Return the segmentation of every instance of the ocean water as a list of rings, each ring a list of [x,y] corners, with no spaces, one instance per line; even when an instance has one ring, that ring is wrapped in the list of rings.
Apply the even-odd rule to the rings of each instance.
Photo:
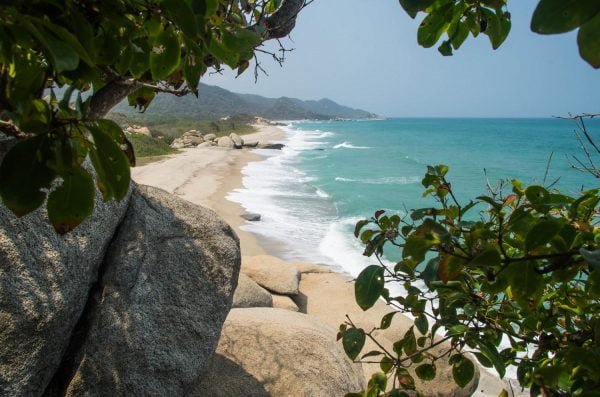
[[[282,151],[256,150],[265,160],[251,163],[244,169],[243,188],[230,192],[228,199],[240,203],[247,211],[261,214],[261,221],[249,223],[243,228],[258,235],[267,243],[269,250],[287,260],[323,263],[355,276],[374,259],[362,256],[363,247],[353,235],[353,227],[358,220],[370,217],[376,210],[383,209],[390,214],[405,214],[407,210],[423,207],[432,203],[422,197],[423,188],[421,181],[427,165],[446,164],[451,168],[448,177],[462,204],[486,192],[486,182],[494,186],[500,180],[518,179],[526,183],[552,185],[568,193],[575,193],[583,187],[592,188],[599,183],[589,175],[572,169],[568,156],[574,155],[583,160],[585,156],[574,133],[576,128],[572,121],[553,119],[457,119],[401,119],[311,122],[296,122],[282,128],[286,136],[280,141],[286,145]],[[588,132],[600,132],[600,122],[588,123]],[[387,260],[395,261],[393,252]],[[552,154],[549,169],[547,165]]]

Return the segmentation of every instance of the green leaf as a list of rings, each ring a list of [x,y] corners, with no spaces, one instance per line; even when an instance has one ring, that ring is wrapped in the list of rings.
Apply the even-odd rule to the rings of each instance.
[[[525,246],[526,250],[529,251],[535,248],[548,244],[559,232],[563,225],[557,219],[542,219],[532,227],[526,235]]]
[[[411,257],[415,261],[418,263],[422,262],[425,258],[425,256],[429,249],[435,245],[435,241],[432,239],[424,237],[414,234],[412,234],[406,241],[402,254],[403,258]]]
[[[386,356],[382,358],[380,363],[380,367],[383,372],[387,373],[392,369],[394,365],[394,361],[388,357]]]
[[[33,211],[42,205],[47,194],[40,189],[48,189],[56,176],[53,170],[46,166],[46,158],[49,148],[46,136],[40,135],[20,142],[7,153],[0,166],[0,195],[4,205],[10,209],[16,216],[21,217]]]
[[[600,13],[594,18],[580,27],[578,34],[578,44],[581,57],[586,60],[589,64],[595,68],[600,68]]]
[[[441,8],[430,13],[421,23],[418,29],[417,36],[418,44],[426,48],[432,47],[439,39],[448,27],[454,4],[453,2],[447,4]]]
[[[393,317],[393,316],[397,314],[399,312],[393,311],[395,312],[391,312],[383,316],[381,320],[380,327],[382,329],[386,329],[390,327]]]
[[[441,280],[445,283],[454,280],[459,276],[461,271],[464,267],[465,263],[459,257],[448,255],[444,255],[441,260],[438,267],[438,275]]]
[[[429,326],[427,318],[424,314],[420,314],[414,321],[415,325],[421,334],[424,335],[426,334],[429,328]]]
[[[55,24],[45,19],[35,19],[34,23],[42,25],[50,34],[54,34],[57,38],[65,43],[74,50],[75,50],[80,59],[89,65],[94,67],[94,60],[90,56],[88,52],[81,44],[76,36],[63,27]],[[47,40],[49,35],[46,35]]]
[[[373,350],[361,356],[361,359],[382,355],[384,354],[383,352],[379,351]]]
[[[510,28],[510,22],[502,24],[502,15],[498,15],[490,10],[486,8],[482,8],[485,18],[487,22],[487,27],[484,33],[489,37],[491,43],[494,50],[500,47],[506,38],[509,32]]]
[[[479,348],[482,354],[485,355],[492,364],[502,379],[504,376],[506,371],[506,367],[502,358],[498,352],[496,347],[492,344],[485,341],[480,341]]]
[[[484,251],[475,257],[468,265],[483,266],[498,266],[501,262],[501,258],[499,252],[494,248],[489,248]]]
[[[421,274],[421,276],[427,287],[428,287],[431,291],[432,287],[431,283],[440,280],[438,273],[439,269],[439,258],[436,257],[431,259],[428,263],[425,269]]]
[[[455,361],[452,368],[452,372],[453,378],[457,385],[463,388],[468,385],[473,378],[475,374],[475,367],[473,363],[467,358],[461,356],[459,360]]]
[[[89,154],[97,174],[97,184],[105,200],[113,198],[120,201],[124,198],[129,188],[130,178],[130,174],[129,163],[125,155],[117,143],[110,135],[110,131],[106,128],[103,129],[97,125],[89,126],[89,130],[94,140],[94,148],[90,150]]]
[[[141,87],[128,95],[128,104],[135,107],[140,109],[142,111],[146,110],[156,96],[156,94],[154,90],[150,88],[146,87]]]
[[[80,12],[75,9],[71,9],[72,19],[72,26],[74,31],[74,35],[89,55],[92,61],[94,60],[96,54],[94,33],[93,28],[90,23]]]
[[[150,68],[150,47],[146,41],[132,41],[131,44],[131,49],[132,57],[129,65],[129,69],[131,73],[134,78],[139,78],[143,76]]]
[[[79,166],[78,166],[60,175],[63,180],[62,185],[58,187],[49,194],[47,206],[49,219],[57,233],[62,234],[69,232],[77,226],[92,213],[94,205],[94,198],[95,194],[93,181],[89,173]]]
[[[438,47],[438,51],[444,56],[451,56],[453,55],[451,43],[449,40],[445,40],[447,41],[443,41],[441,45]]]
[[[264,10],[266,14],[271,14],[275,12],[279,7],[282,1],[283,0],[269,0],[266,5],[265,4]]]
[[[193,88],[198,87],[201,76],[205,73],[207,69],[205,64],[199,60],[195,60],[189,57],[186,61],[183,70],[184,76],[187,83],[188,87]]]
[[[382,267],[375,265],[370,265],[363,270],[356,279],[355,286],[355,298],[358,305],[364,310],[366,310],[374,305],[379,297],[380,297],[384,287],[385,282],[384,279],[384,270]]]
[[[27,21],[23,21],[23,26],[35,37],[42,47],[47,56],[54,66],[57,72],[69,71],[74,70],[79,66],[79,57],[76,51],[71,47],[62,41],[55,38],[50,34],[42,33],[31,23]]]
[[[435,378],[436,374],[436,366],[433,364],[422,364],[415,368],[415,372],[418,377],[423,380],[428,381],[432,380]]]
[[[361,220],[356,223],[354,231],[354,235],[357,239],[359,237],[361,229],[370,222],[367,220]]]
[[[437,0],[399,0],[400,4],[405,11],[414,19],[419,11],[423,11],[434,3]]]
[[[161,4],[169,17],[185,35],[193,37],[198,36],[198,26],[192,9],[184,0],[163,0]]]
[[[452,45],[455,50],[459,49],[460,47],[464,42],[468,36],[469,32],[469,28],[466,21],[464,22],[459,22],[457,28],[457,30],[455,34],[451,39],[451,41]]]
[[[531,24],[531,30],[537,33],[544,34],[550,34],[563,33],[575,29],[596,16],[600,11],[600,3],[596,0],[540,0],[533,14]]]
[[[412,326],[405,334],[404,338],[403,339],[403,349],[405,353],[405,354],[410,355],[416,352],[417,348],[416,339],[414,332],[414,328]]]
[[[342,344],[345,352],[350,359],[355,360],[359,354],[363,347],[366,339],[363,329],[351,328],[344,332],[342,340]]]
[[[179,41],[173,31],[169,29],[162,32],[155,39],[150,55],[150,72],[151,70],[153,80],[160,80],[165,78],[175,71],[178,67],[180,63],[181,51]]]
[[[474,354],[478,360],[484,367],[489,368],[493,367],[493,365],[489,358],[483,354],[478,352],[475,352]]]
[[[250,30],[245,29],[241,29],[231,33],[225,30],[223,33],[223,43],[230,51],[237,52],[241,53],[248,50],[252,50],[256,46],[261,43],[262,40],[260,36],[254,32]]]
[[[539,297],[540,293],[543,289],[544,283],[543,277],[535,271],[535,264],[530,262],[512,263],[505,272],[509,278],[511,290],[517,299],[531,299],[535,300]]]
[[[547,212],[551,208],[547,205],[550,200],[550,194],[544,187],[533,185],[526,188],[525,193],[527,198],[535,209],[543,213]]]

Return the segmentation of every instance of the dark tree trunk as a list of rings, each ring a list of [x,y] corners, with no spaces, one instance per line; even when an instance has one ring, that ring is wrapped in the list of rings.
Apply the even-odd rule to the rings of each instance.
[[[110,110],[124,99],[136,89],[135,85],[118,81],[114,81],[109,83],[93,95],[90,106],[90,118],[96,119],[104,117]]]

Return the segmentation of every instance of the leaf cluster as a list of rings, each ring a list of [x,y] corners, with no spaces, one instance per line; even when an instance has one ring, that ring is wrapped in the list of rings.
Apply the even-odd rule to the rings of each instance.
[[[526,186],[513,179],[511,194],[492,193],[483,195],[464,205],[457,201],[450,182],[446,178],[448,166],[428,166],[422,185],[426,188],[424,195],[435,198],[436,206],[413,210],[404,218],[377,211],[372,218],[357,222],[355,234],[365,245],[364,255],[377,257],[380,264],[366,267],[357,278],[355,285],[356,301],[365,311],[381,298],[395,310],[382,318],[379,330],[389,327],[397,313],[409,313],[416,321],[402,338],[394,343],[393,352],[383,351],[368,354],[381,356],[381,368],[386,377],[393,380],[391,390],[414,390],[414,380],[405,368],[415,366],[415,375],[425,381],[435,378],[437,361],[445,357],[451,365],[455,382],[462,387],[473,378],[475,371],[473,356],[484,367],[493,367],[503,377],[508,366],[516,366],[520,385],[531,390],[531,394],[590,396],[600,389],[600,232],[598,225],[598,189],[583,191],[575,198],[537,185]],[[349,358],[357,359],[367,337],[375,340],[371,333],[357,328],[350,321],[342,326],[339,334]],[[383,248],[387,245],[402,249],[401,260],[392,268],[382,261]],[[406,293],[396,296],[386,287],[390,282],[402,286]],[[386,391],[378,381],[364,395],[377,395]]]
[[[507,9],[508,0],[399,0],[401,6],[414,19],[420,11],[426,14],[418,29],[417,41],[420,45],[427,48],[433,47],[445,34],[445,38],[438,47],[439,52],[445,56],[449,56],[462,45],[469,35],[476,37],[481,34],[487,35],[494,50],[499,48],[506,39],[511,29],[511,15]],[[541,34],[557,34],[579,29],[577,41],[581,57],[595,68],[600,68],[600,4],[595,0],[539,0],[531,21],[531,31]]]
[[[130,181],[129,164],[134,164],[133,151],[123,132],[112,122],[101,119],[121,93],[129,94],[129,103],[144,111],[159,90],[182,95],[190,91],[196,93],[200,77],[211,67],[218,70],[223,64],[242,72],[247,68],[256,48],[266,37],[260,21],[277,10],[282,1],[168,0],[110,0],[98,2],[55,0],[33,0],[29,1],[3,1],[0,9],[0,130],[23,139],[6,156],[0,167],[0,195],[4,204],[18,216],[26,215],[47,201],[49,218],[57,232],[64,233],[74,228],[92,212],[94,200],[94,179],[104,198],[120,200],[125,196]],[[86,158],[90,159],[94,172],[82,165]]]

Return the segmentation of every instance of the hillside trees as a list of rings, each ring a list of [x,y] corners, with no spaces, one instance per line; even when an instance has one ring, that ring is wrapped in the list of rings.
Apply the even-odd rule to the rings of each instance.
[[[135,160],[129,143],[118,126],[102,117],[124,98],[143,111],[159,91],[176,95],[197,94],[198,80],[210,69],[219,69],[225,65],[242,73],[248,68],[257,48],[265,41],[286,36],[294,27],[297,15],[306,4],[306,0],[144,0],[67,1],[63,0],[8,0],[0,4],[0,132],[20,140],[5,157],[0,168],[0,195],[4,204],[18,216],[26,215],[47,201],[49,218],[57,232],[64,233],[74,228],[92,212],[94,200],[94,179],[82,165],[87,156],[91,160],[97,185],[106,199],[123,199],[130,182],[129,167]],[[57,98],[57,92],[65,93]]]
[[[600,264],[599,191],[593,188],[571,196],[541,185],[527,186],[516,180],[510,182],[511,190],[488,188],[488,192],[465,203],[458,202],[445,165],[429,166],[423,179],[424,195],[435,199],[435,205],[410,211],[403,216],[378,211],[371,217],[356,223],[355,235],[365,245],[364,256],[374,256],[379,264],[366,267],[355,280],[356,302],[366,311],[382,298],[390,307],[390,312],[371,330],[360,329],[350,319],[340,326],[339,336],[349,357],[361,361],[379,362],[381,371],[373,375],[367,389],[349,396],[408,396],[408,391],[415,389],[415,376],[425,381],[435,380],[440,359],[448,359],[456,384],[466,386],[475,374],[475,362],[494,369],[503,377],[509,367],[516,368],[517,381],[534,396],[600,396]],[[429,48],[447,34],[439,49],[442,54],[449,55],[470,35],[486,34],[495,49],[503,42],[510,28],[510,15],[503,0],[492,0],[475,3],[470,1],[399,0],[411,17],[424,10],[427,14],[419,28],[418,42]],[[582,58],[595,68],[600,67],[600,2],[541,0],[532,18],[531,30],[544,34],[560,33],[579,28],[577,41]],[[576,161],[576,167],[589,173],[596,186],[598,171],[595,165],[600,151],[586,128],[585,119],[596,115],[575,116],[586,161]],[[388,349],[377,341],[377,331],[391,327],[399,312],[414,317],[414,325]],[[400,260],[394,264],[384,261],[384,250],[401,250]],[[362,353],[367,338],[373,340],[380,349]],[[499,396],[507,396],[509,391],[503,390]]]

